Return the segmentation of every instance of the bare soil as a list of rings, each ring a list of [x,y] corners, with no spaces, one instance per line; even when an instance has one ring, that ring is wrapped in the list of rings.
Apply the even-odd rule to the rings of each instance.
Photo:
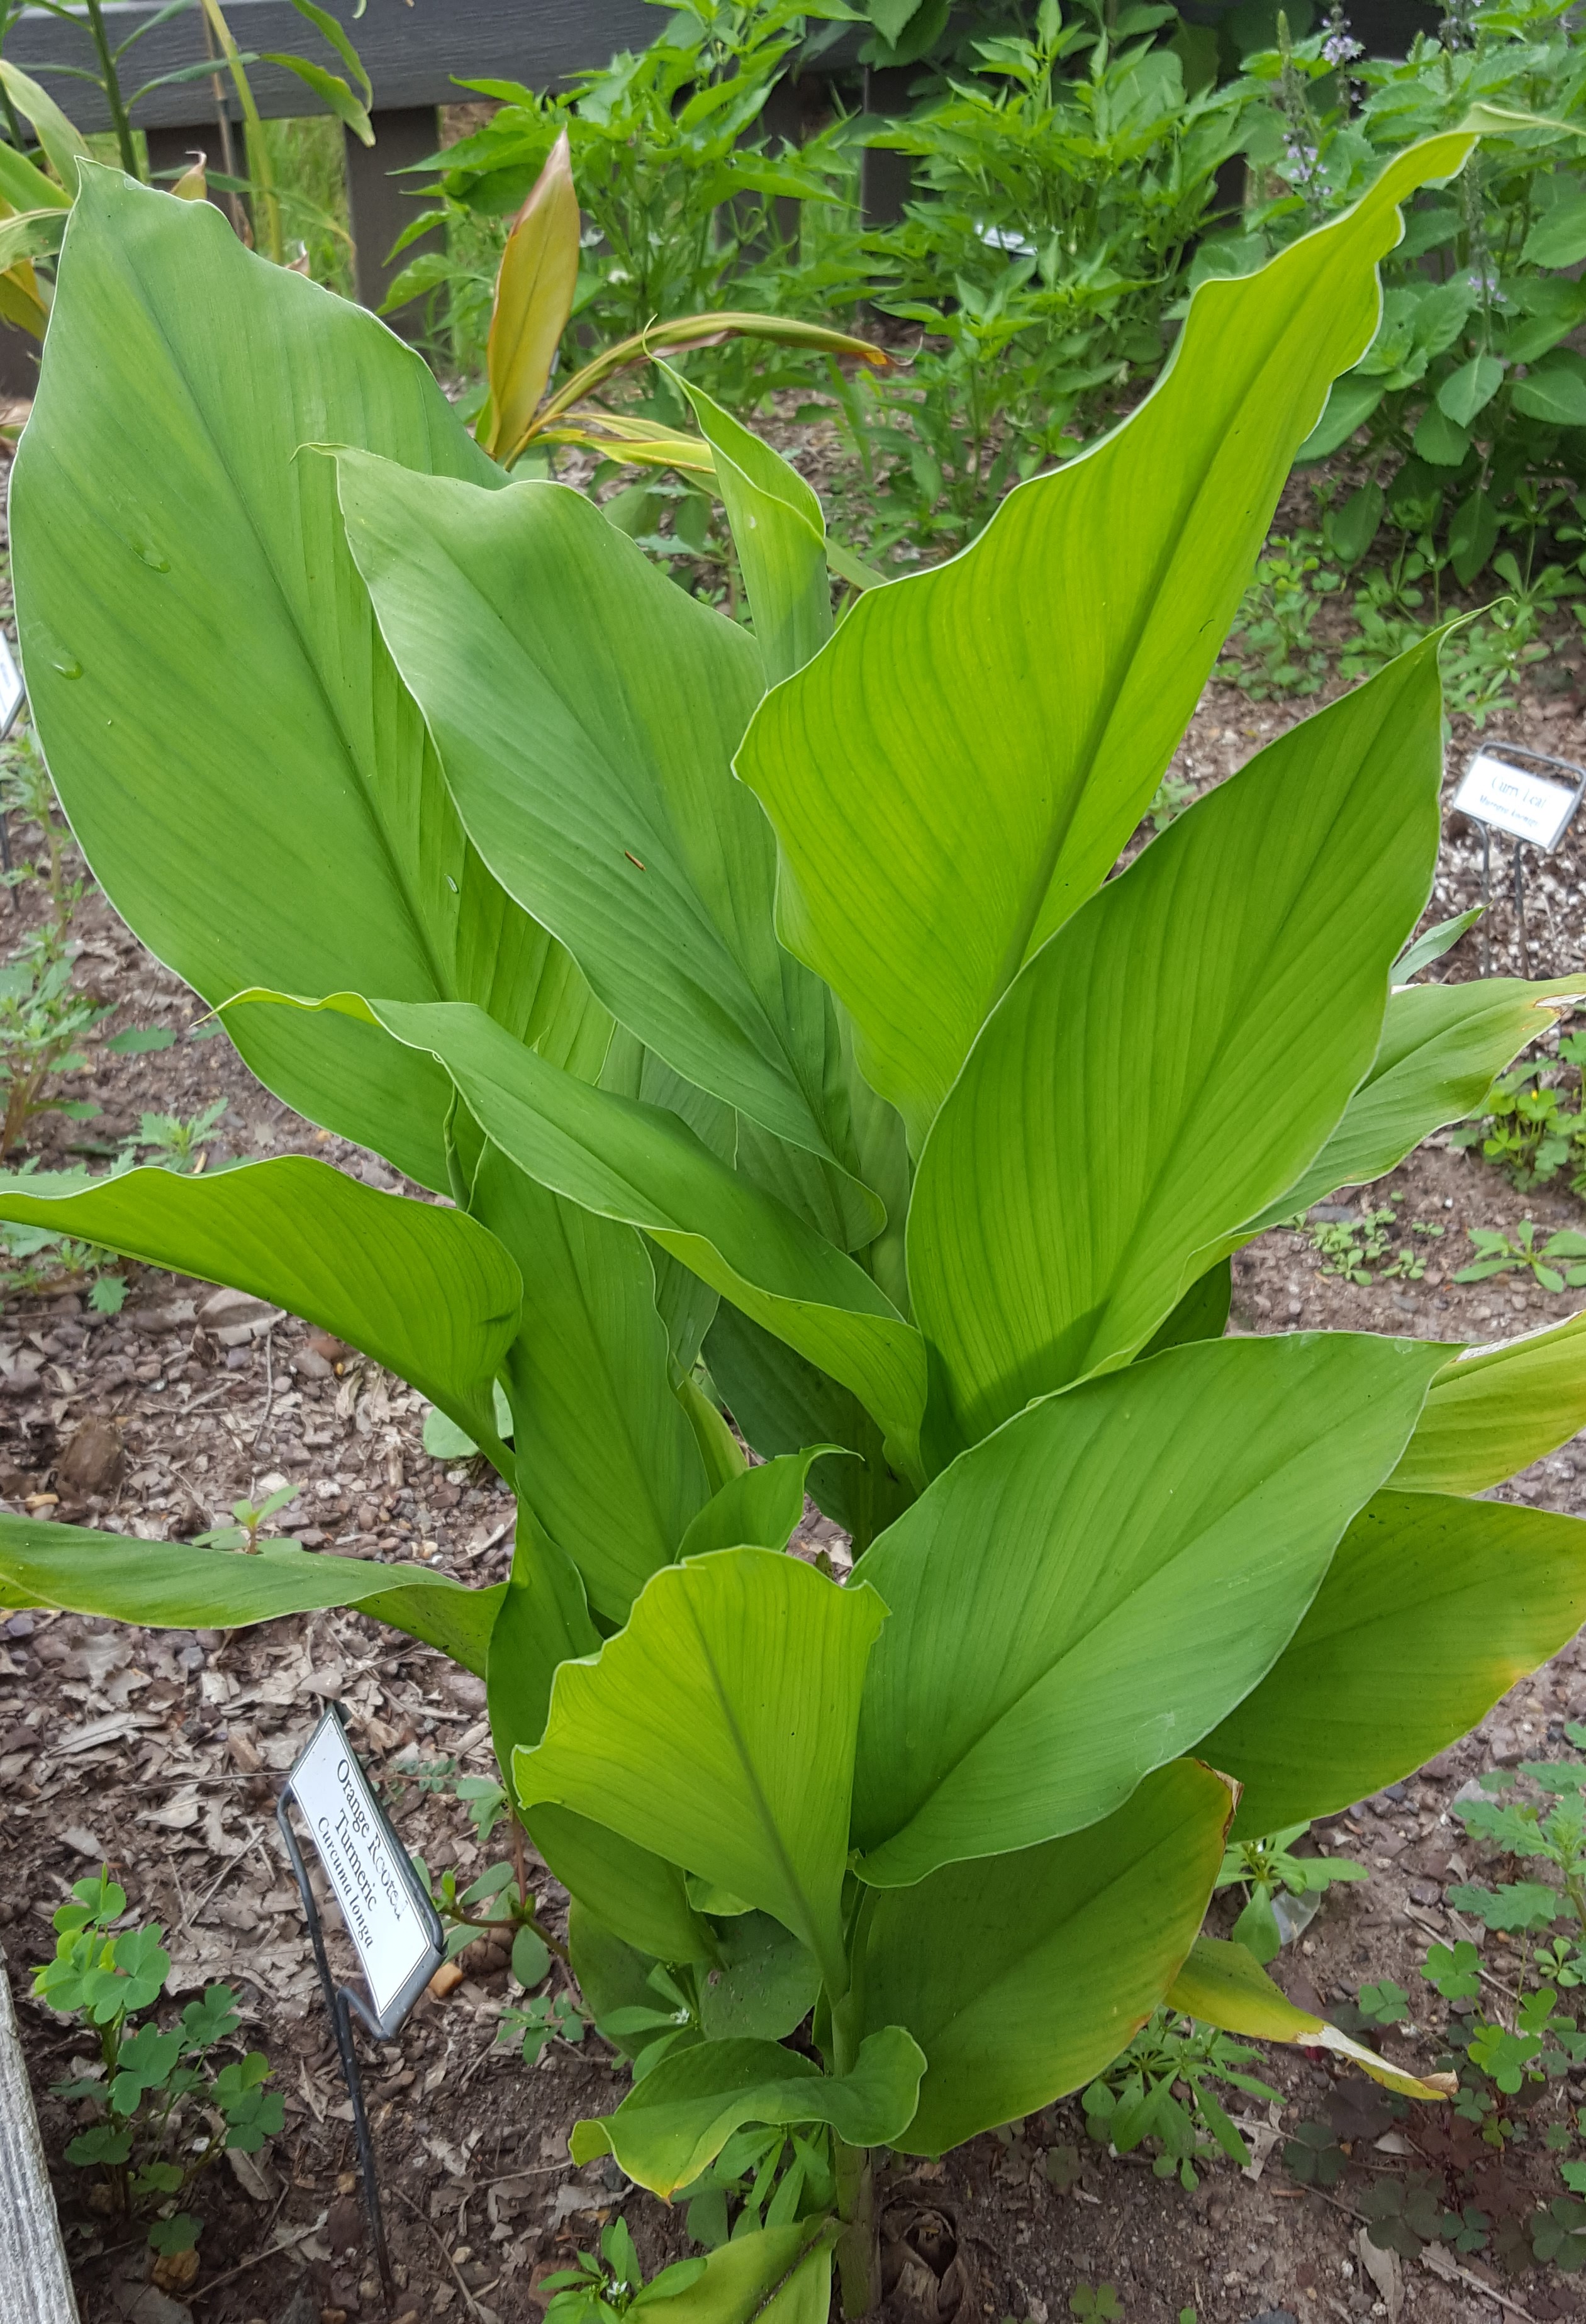
[[[19,1614],[0,1625],[0,1792],[8,1855],[0,1919],[85,2324],[337,2324],[381,2313],[356,2199],[350,2116],[272,1810],[280,1782],[326,1702],[338,1702],[411,1849],[471,1876],[485,1864],[461,1806],[412,1779],[415,1764],[492,1771],[482,1685],[359,1616],[330,1612],[242,1633],[144,1633],[97,1619]],[[1210,2168],[1193,2194],[1090,2144],[1078,2107],[1064,2104],[931,2165],[891,2165],[884,2187],[890,2313],[923,2323],[1065,2316],[1077,2286],[1111,2283],[1131,2324],[1168,2324],[1191,2306],[1202,2324],[1408,2315],[1421,2324],[1586,2314],[1585,2277],[1501,2273],[1486,2256],[1368,2270],[1352,2177],[1328,2196],[1286,2177],[1281,2144],[1301,2120],[1331,2121],[1383,2173],[1428,2167],[1498,2222],[1559,2191],[1538,2128],[1563,2103],[1557,2086],[1501,2159],[1425,2114],[1389,2125],[1369,2084],[1292,2052],[1273,2052],[1265,2071],[1285,2096],[1279,2116],[1241,2101],[1257,2162]],[[305,1545],[380,1559],[425,1557],[474,1583],[505,1573],[512,1503],[497,1483],[425,1455],[418,1397],[290,1317],[230,1347],[200,1317],[208,1287],[134,1269],[125,1312],[101,1318],[76,1294],[9,1301],[0,1320],[0,1499],[5,1506],[166,1539],[227,1520],[232,1501],[288,1480],[303,1489],[281,1520]],[[621,2209],[649,2263],[682,2250],[681,2221],[605,2165],[574,2171],[566,2148],[572,2123],[617,2098],[625,2076],[599,2039],[553,2047],[534,2070],[496,2036],[508,1987],[504,1963],[476,1953],[460,1987],[420,2004],[393,2043],[363,2045],[389,2231],[409,2319],[529,2324],[543,2309],[537,2282]],[[74,2111],[48,2092],[85,2043],[29,1998],[27,1970],[51,1950],[50,1915],[72,1882],[109,1859],[141,1915],[164,1923],[177,1997],[224,1978],[240,1994],[246,2039],[273,2059],[288,2123],[253,2175],[217,2169],[192,2203],[205,2217],[200,2279],[178,2302],[145,2283],[142,2242],[91,2209],[86,2175],[63,2163]],[[1389,2052],[1425,2069],[1435,2061],[1444,2006],[1414,1974],[1427,1941],[1471,1932],[1444,1904],[1444,1886],[1478,1868],[1450,1803],[1477,1769],[1545,1752],[1586,1710],[1586,1647],[1578,1641],[1499,1704],[1478,1733],[1324,1835],[1371,1868],[1369,1884],[1336,1890],[1275,1971],[1296,1998],[1331,2007],[1387,1975],[1411,1991],[1415,2024],[1381,2037]],[[1570,1313],[1576,1296],[1455,1281],[1470,1227],[1584,1222],[1567,1191],[1517,1194],[1496,1171],[1436,1138],[1362,1199],[1442,1229],[1422,1280],[1356,1284],[1326,1273],[1308,1236],[1276,1231],[1238,1260],[1233,1329],[1357,1327],[1471,1342]],[[224,1096],[207,1160],[308,1151],[392,1187],[387,1166],[307,1125],[260,1088],[189,993],[93,895],[79,908],[80,981],[117,1006],[103,1029],[168,1025],[174,1047],[133,1058],[97,1050],[79,1084],[104,1109],[91,1125],[47,1119],[32,1145],[45,1167],[133,1130],[143,1109],[188,1115]],[[1534,974],[1586,970],[1586,830],[1531,880],[1525,937]],[[1259,706],[1212,687],[1175,766],[1203,788],[1312,705]],[[1489,730],[1570,758],[1586,756],[1586,720],[1573,689]],[[1537,1506],[1586,1513],[1582,1438],[1502,1490]],[[1473,901],[1480,871],[1475,835],[1450,830],[1432,919]],[[1506,890],[1490,914],[1494,968],[1520,972],[1522,937]],[[1470,936],[1439,973],[1474,974],[1480,939]],[[566,1900],[543,1871],[537,1880],[553,1924]]]

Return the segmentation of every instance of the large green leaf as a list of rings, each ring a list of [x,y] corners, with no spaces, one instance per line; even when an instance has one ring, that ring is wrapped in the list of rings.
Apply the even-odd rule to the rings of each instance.
[[[916,1180],[907,1239],[916,1317],[942,1369],[935,1439],[948,1450],[978,1438],[1034,1397],[1132,1357],[1194,1281],[1238,1244],[1252,1211],[1290,1185],[1332,1130],[1378,1050],[1391,964],[1424,906],[1437,853],[1441,722],[1434,641],[1429,641],[1264,750],[1236,776],[1199,800],[1058,932],[1020,973],[978,1038],[926,1145]],[[1282,1088],[1283,1103],[1252,1109],[1251,1089]]]
[[[65,1525],[0,1516],[0,1603],[16,1607],[55,1607],[147,1627],[231,1628],[322,1608],[352,1606],[438,1648],[479,1675],[485,1670],[489,1639],[504,1586],[472,1590],[430,1569],[306,1552],[268,1538],[254,1554],[139,1540]]]
[[[1200,694],[1238,604],[1296,451],[1323,408],[1331,381],[1365,352],[1380,314],[1375,263],[1399,237],[1396,204],[1418,185],[1458,169],[1471,140],[1450,134],[1400,153],[1355,208],[1249,276],[1201,286],[1164,376],[1136,413],[1089,453],[1010,494],[975,544],[950,563],[862,596],[823,653],[761,705],[738,758],[739,770],[767,805],[783,852],[779,918],[785,941],[832,984],[856,1019],[863,1071],[904,1115],[916,1152],[985,1016],[1030,954],[1102,881],[1150,799]]]
[[[862,1268],[790,1211],[728,1167],[676,1114],[590,1086],[513,1040],[481,1011],[468,1007],[412,1007],[340,993],[323,1005],[372,1018],[401,1038],[439,1056],[483,1130],[529,1176],[582,1207],[637,1227],[757,1321],[853,1392],[886,1434],[897,1466],[917,1475],[918,1431],[926,1400],[924,1343]]]
[[[715,482],[725,507],[768,684],[775,685],[804,666],[832,634],[833,623],[824,513],[817,494],[789,462],[682,374],[659,364],[687,398],[714,456]]]
[[[1296,2006],[1274,1982],[1244,1944],[1199,1936],[1166,1997],[1168,2006],[1199,2021],[1232,2033],[1323,2049],[1358,2066],[1370,2077],[1401,2095],[1424,2099],[1446,2098],[1458,2087],[1455,2076],[1437,2076],[1425,2080],[1398,2069],[1318,2015]]]
[[[758,803],[731,774],[731,759],[762,687],[760,658],[747,633],[673,585],[581,492],[545,482],[490,490],[350,453],[338,465],[346,529],[386,641],[429,727],[466,831],[508,893],[565,943],[612,1012],[679,1072],[796,1145],[825,1153],[825,997],[818,981],[779,947],[771,921],[776,845]],[[860,1240],[881,1225],[880,1207],[872,1203]],[[359,988],[409,999],[387,983]]]
[[[724,1918],[717,1937],[717,1959],[696,1970],[694,1981],[699,2024],[688,2030],[694,2038],[782,2041],[794,2033],[812,2011],[821,1988],[818,1967],[795,1937],[767,1914],[747,1912]],[[650,2044],[661,2029],[653,2023],[609,2029],[604,2022],[613,2009],[638,2006],[654,2017],[659,2005],[657,1987],[650,1981],[657,1959],[617,1940],[586,1907],[575,1901],[568,1921],[568,1948],[575,1973],[602,2029],[632,2058]]]
[[[540,1803],[521,1817],[536,1847],[555,1876],[590,1913],[622,1941],[655,1959],[671,1962],[714,1962],[719,1950],[709,1923],[689,1904],[682,1869],[662,1857],[586,1816],[559,1806]]]
[[[544,1732],[556,1671],[566,1660],[597,1654],[601,1639],[589,1616],[583,1583],[571,1558],[542,1528],[527,1502],[521,1499],[511,1581],[501,1599],[490,1637],[486,1682],[493,1745],[510,1791],[514,1749],[538,1743]],[[714,1960],[716,1947],[708,1924],[689,1906],[681,1869],[632,1841],[566,1809],[544,1806],[526,1820],[534,1843],[558,1879],[615,1934],[655,1958],[676,1961]]]
[[[567,1933],[569,1960],[585,2006],[606,2038],[632,2061],[662,2030],[654,2023],[641,2025],[631,2023],[613,2028],[608,2022],[618,2010],[642,2011],[652,2020],[659,2016],[666,2005],[650,1978],[657,1964],[655,1958],[621,1941],[575,1897],[569,1907]],[[673,2018],[681,2034],[683,2012]]]
[[[1246,1226],[1247,1239],[1294,1215],[1342,1186],[1366,1184],[1389,1171],[1430,1132],[1477,1109],[1496,1075],[1567,1010],[1568,997],[1586,991],[1586,980],[1562,978],[1545,982],[1497,979],[1400,988],[1390,998],[1376,1058],[1330,1139],[1299,1180]]]
[[[1389,1482],[1399,1490],[1473,1495],[1515,1474],[1576,1434],[1586,1423],[1586,1309],[1565,1321],[1507,1342],[1449,1351],[1449,1360],[1434,1378],[1416,1428]]]
[[[862,1877],[888,1887],[910,1885],[945,1863],[1022,1849],[1093,1822],[1123,1803],[1147,1771],[1188,1750],[1268,1670],[1293,1634],[1349,1521],[1389,1472],[1414,1425],[1442,1351],[1426,1343],[1346,1333],[1195,1342],[1037,1404],[956,1460],[867,1554],[859,1570],[890,1609],[866,1674],[854,1781],[853,1838]]]
[[[490,1640],[486,1678],[493,1744],[503,1772],[510,1776],[512,1752],[521,1745],[537,1744],[544,1731],[555,1672],[565,1659],[597,1653],[601,1637],[592,1621],[582,1579],[567,1553],[548,1535],[522,1498],[519,1501],[511,1577],[496,1611]]]
[[[1139,1360],[1186,1343],[1221,1338],[1226,1330],[1231,1307],[1231,1261],[1225,1257],[1193,1283],[1140,1351]]]
[[[670,2324],[826,2324],[830,2307],[831,2249],[839,2231],[835,2221],[816,2218],[738,2236],[705,2255],[705,2274],[667,2301]]]
[[[41,207],[54,206],[65,210],[70,208],[74,197],[59,182],[31,164],[14,146],[7,144],[0,157],[0,198],[6,201],[14,214],[26,214]]]
[[[1166,1993],[1199,1930],[1220,1863],[1232,1800],[1225,1783],[1197,1762],[1181,1759],[1148,1776],[1125,1806],[1102,1823],[1041,1847],[940,1870],[915,1888],[874,1893],[854,1977],[867,2027],[903,2024],[924,2049],[928,2064],[916,2118],[893,2144],[912,2153],[937,2154],[985,2128],[1032,2113],[1089,2080],[1120,2052]]]
[[[422,360],[363,309],[247,252],[212,205],[180,202],[87,163],[67,234],[37,399],[13,476],[12,537],[23,651],[31,702],[56,785],[97,879],[148,945],[215,1004],[253,984],[318,991],[358,984],[414,1001],[469,998],[521,1035],[568,1043],[578,1032],[597,1065],[606,1024],[564,954],[501,890],[465,838],[418,713],[386,654],[342,530],[332,463],[301,448],[327,439],[367,447],[407,466],[488,485],[505,481],[466,436]],[[439,1071],[365,1025],[249,1010],[226,1020],[247,1061],[297,1110],[377,1149],[432,1188],[447,1185],[440,1130],[450,1093]]]
[[[1557,1651],[1586,1620],[1586,1523],[1509,1504],[1384,1490],[1362,1511],[1341,1543],[1322,1588],[1294,1638],[1262,1683],[1199,1747],[1203,1756],[1245,1784],[1235,1829],[1240,1838],[1259,1836],[1333,1812],[1412,1772],[1473,1726],[1511,1685]]]
[[[733,1110],[678,1076],[624,1028],[618,1027],[598,1079],[602,1089],[675,1112],[705,1146],[730,1167],[734,1162],[739,1135],[739,1119]],[[719,1294],[652,1241],[648,1246],[655,1276],[657,1305],[668,1331],[674,1382],[680,1382],[691,1374],[719,1304]]]
[[[785,1549],[803,1514],[807,1475],[811,1465],[823,1455],[841,1451],[832,1444],[818,1444],[749,1467],[719,1489],[691,1523],[677,1554],[682,1558],[736,1545],[756,1545],[775,1550]]]
[[[670,1383],[666,1331],[656,1308],[654,1272],[642,1240],[632,1228],[579,1207],[536,1184],[491,1146],[474,1177],[474,1205],[520,1262],[524,1287],[521,1328],[506,1356],[506,1372],[521,1496],[580,1571],[594,1609],[612,1624],[624,1621],[633,1596],[651,1572],[676,1555],[686,1529],[709,1498],[705,1468],[693,1432]]]
[[[461,1213],[380,1193],[310,1157],[281,1157],[199,1177],[146,1168],[89,1183],[0,1178],[0,1216],[105,1245],[152,1265],[238,1287],[284,1307],[352,1343],[413,1385],[510,1466],[495,1435],[492,1380],[517,1329],[522,1285],[512,1257],[493,1236]]]
[[[849,2072],[825,2076],[814,2060],[769,2041],[722,2040],[674,2051],[639,2082],[611,2115],[578,2122],[569,2143],[573,2161],[582,2164],[610,2152],[630,2178],[668,2200],[707,2168],[736,2129],[748,2123],[769,2126],[829,2125],[847,2144],[861,2147],[890,2144],[905,2129],[914,2113],[925,2060],[913,2039],[895,2024],[867,2035]]]
[[[636,1601],[628,1625],[593,1661],[567,1663],[558,1671],[544,1741],[513,1757],[514,1789],[526,1810],[545,1800],[593,1818],[776,1916],[808,1947],[834,1993],[844,1989],[841,1904],[854,1742],[864,1664],[886,1609],[867,1588],[840,1589],[798,1560],[761,1549],[729,1549],[657,1572]]]
[[[89,144],[48,92],[9,60],[0,60],[0,80],[11,103],[30,121],[37,134],[39,143],[60,183],[69,189],[76,182],[78,160],[91,157]]]
[[[793,2034],[816,2006],[820,1986],[818,1965],[794,1936],[769,1915],[750,1912],[724,1920],[720,1937],[721,1964],[699,1980],[700,2017],[705,2033],[711,2039],[746,2037],[782,2040]]]

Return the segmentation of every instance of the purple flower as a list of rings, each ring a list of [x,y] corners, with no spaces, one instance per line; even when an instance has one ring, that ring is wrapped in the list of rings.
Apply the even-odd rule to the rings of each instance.
[[[1340,30],[1332,32],[1323,44],[1322,51],[1323,62],[1334,67],[1345,64],[1363,53],[1362,44],[1345,31]]]

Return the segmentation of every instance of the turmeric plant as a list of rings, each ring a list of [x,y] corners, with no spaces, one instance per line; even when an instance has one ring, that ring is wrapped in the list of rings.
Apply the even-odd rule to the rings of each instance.
[[[512,1579],[496,1588],[260,1541],[254,1555],[0,1519],[4,1599],[191,1626],[356,1604],[484,1674],[503,1784],[573,1903],[568,1945],[590,2009],[646,2067],[627,2098],[573,2137],[666,2197],[705,2183],[752,2126],[784,2171],[760,2231],[723,2247],[673,2309],[747,2316],[797,2279],[818,2305],[834,2247],[850,2315],[878,2297],[870,2150],[932,2154],[1095,2080],[1163,2002],[1232,2033],[1354,2046],[1282,1998],[1247,1952],[1198,1936],[1227,1847],[1323,1815],[1423,1764],[1586,1616],[1586,1537],[1576,1519],[1475,1498],[1586,1421],[1586,1323],[1482,1350],[1347,1332],[1226,1338],[1231,1254],[1272,1222],[1383,1172],[1475,1101],[1572,994],[1564,983],[1391,984],[1434,882],[1442,745],[1434,640],[1279,738],[1109,877],[1150,802],[1231,621],[1295,451],[1372,335],[1400,198],[1462,164],[1465,133],[1410,148],[1350,213],[1247,277],[1205,284],[1152,396],[1091,453],[1016,490],[964,556],[865,594],[834,629],[819,501],[774,452],[690,389],[740,555],[752,630],[685,595],[575,490],[508,478],[461,427],[420,362],[371,318],[243,251],[216,214],[86,167],[11,504],[20,623],[39,735],[96,879],[283,1100],[447,1201],[385,1195],[310,1159],[0,1186],[0,1213],[263,1296],[338,1334],[419,1388],[492,1459],[519,1498]],[[853,1571],[836,1579],[787,1552],[807,1485],[852,1534]]]

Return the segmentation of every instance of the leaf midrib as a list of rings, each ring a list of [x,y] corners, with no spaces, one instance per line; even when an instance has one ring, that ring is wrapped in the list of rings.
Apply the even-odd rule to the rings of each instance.
[[[1118,1619],[1142,1589],[1152,1586],[1184,1557],[1193,1554],[1216,1526],[1232,1519],[1299,1458],[1314,1451],[1323,1439],[1313,1439],[1277,1467],[1262,1474],[1236,1501],[1222,1509],[1215,1517],[1181,1537],[1179,1548],[1122,1597],[1072,1632],[1060,1652],[974,1728],[934,1778],[931,1788],[896,1831],[864,1852],[871,1860],[917,1826],[965,1763],[997,1729],[1016,1715],[1029,1699],[1052,1682],[1060,1666],[1083,1649],[1105,1624]],[[1220,1722],[1214,1718],[1206,1732]]]
[[[169,335],[159,303],[150,290],[144,268],[130,265],[124,244],[122,260],[135,281],[146,317],[164,347],[189,410],[244,518],[246,533],[253,540],[320,702],[378,848],[384,860],[424,967],[438,997],[453,998],[451,982],[444,976],[428,929],[416,911],[414,897],[394,852],[391,835],[375,805],[373,789],[337,709],[274,556],[261,530],[251,496],[244,490],[230,454],[217,436],[207,410],[198,400],[187,357]],[[349,545],[331,533],[328,554],[334,578],[330,594],[333,602],[344,572],[341,560],[363,586]],[[390,654],[369,600],[369,623],[383,653]],[[357,372],[360,416],[367,410],[361,366]],[[377,723],[373,683],[368,690],[372,728]],[[291,406],[294,430],[300,415],[295,384]],[[426,743],[434,748],[423,715],[418,713]],[[300,516],[307,486],[297,488]],[[402,683],[393,662],[392,667],[399,688]],[[427,424],[424,432],[428,442],[433,432]],[[425,773],[420,764],[419,781],[421,788]],[[309,528],[304,524],[303,536],[306,547]],[[104,253],[95,253],[103,266]]]
[[[833,1974],[840,1965],[828,1958],[822,1931],[764,1791],[755,1762],[710,1643],[688,1593],[683,1592],[682,1604],[704,1662],[719,1710],[750,1790],[753,1806],[789,1895],[795,1900],[806,1924],[801,1937],[822,1967],[831,2000],[840,1999],[843,1980]]]

